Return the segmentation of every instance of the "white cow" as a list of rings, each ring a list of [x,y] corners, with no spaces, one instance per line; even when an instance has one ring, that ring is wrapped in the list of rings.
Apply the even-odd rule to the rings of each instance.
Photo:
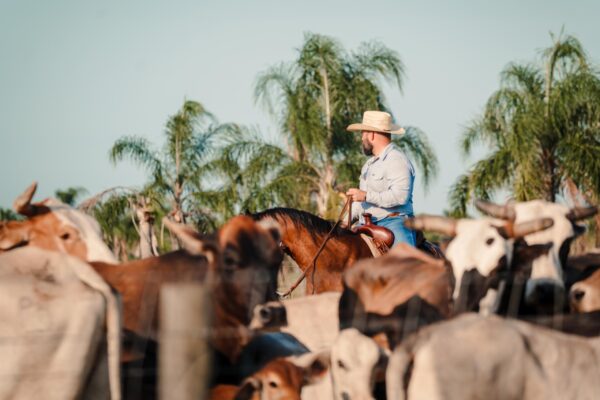
[[[382,381],[384,376],[388,358],[388,352],[382,348],[372,339],[362,334],[354,328],[342,330],[331,349],[331,357],[330,366],[333,385],[334,398],[338,400],[368,400],[373,399],[373,392],[376,381]]]
[[[455,319],[430,326],[395,349],[389,361],[386,377],[387,396],[388,400],[487,399],[519,400],[548,399],[597,399],[600,392],[600,338],[587,339],[579,336],[569,335],[516,320],[504,319],[495,316],[485,317],[475,314],[466,314]]]
[[[480,309],[484,313],[489,313],[493,307],[495,300],[495,290],[490,290],[490,281],[501,268],[507,269],[513,261],[514,239],[552,227],[552,220],[548,218],[541,218],[522,223],[514,223],[492,218],[466,219],[456,219],[434,216],[422,215],[406,221],[405,225],[413,229],[438,232],[452,237],[445,252],[445,256],[450,262],[456,283],[454,287],[453,296],[455,312],[469,311],[476,303],[482,302]]]
[[[0,255],[0,356],[0,398],[23,399],[120,399],[119,357],[120,349],[120,320],[118,302],[108,286],[89,264],[67,254],[30,247],[24,247]]]
[[[67,253],[86,261],[99,261],[113,263],[119,262],[103,241],[100,226],[94,218],[59,201],[51,198],[35,203],[31,202],[38,185],[34,183],[14,201],[14,210],[28,217],[25,221],[16,221],[0,222],[0,253],[19,247],[30,246]]]
[[[475,201],[476,207],[483,212],[494,217],[521,223],[541,218],[551,218],[553,222],[551,229],[525,235],[524,240],[529,245],[552,243],[552,247],[548,253],[535,259],[531,268],[531,276],[526,285],[525,296],[525,305],[530,306],[544,305],[550,303],[558,309],[562,308],[565,292],[563,268],[565,268],[571,241],[585,230],[574,223],[578,221],[593,216],[597,211],[597,207],[571,208],[564,205],[540,200],[533,201],[509,203],[503,206],[483,201]]]
[[[293,335],[313,352],[329,349],[334,342],[339,332],[338,313],[338,306],[341,293],[335,292],[328,292],[316,295],[300,297],[279,302],[270,302],[257,306],[254,311],[254,315],[250,327],[257,330],[276,330]]]

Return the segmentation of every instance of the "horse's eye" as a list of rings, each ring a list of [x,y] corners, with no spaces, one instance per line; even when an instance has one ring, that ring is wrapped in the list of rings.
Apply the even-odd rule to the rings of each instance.
[[[488,246],[492,244],[493,243],[495,239],[493,238],[488,238],[486,241],[486,245],[488,245]]]
[[[278,386],[277,382],[273,381],[270,381],[269,384],[269,386],[273,388],[277,388]]]
[[[67,233],[64,233],[59,237],[63,240],[68,240],[70,237],[70,233],[66,232]]]
[[[338,360],[337,363],[338,367],[344,370],[347,370],[347,368],[345,364],[344,364],[342,360]]]

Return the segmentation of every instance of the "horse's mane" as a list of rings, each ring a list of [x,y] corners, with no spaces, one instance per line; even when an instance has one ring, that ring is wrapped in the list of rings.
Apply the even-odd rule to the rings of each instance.
[[[272,218],[281,223],[286,223],[289,221],[293,223],[295,227],[306,229],[313,237],[326,235],[330,232],[334,225],[334,222],[323,219],[318,216],[302,210],[278,207],[249,215],[255,220],[261,220],[267,218]],[[332,233],[333,236],[338,236],[350,234],[354,234],[349,230],[338,226]]]

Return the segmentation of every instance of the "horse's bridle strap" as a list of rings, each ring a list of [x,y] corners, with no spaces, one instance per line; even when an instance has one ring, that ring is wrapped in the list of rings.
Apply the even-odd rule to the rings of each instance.
[[[323,250],[327,242],[331,237],[333,233],[340,223],[344,214],[349,207],[351,208],[352,198],[349,196],[340,214],[332,228],[326,236],[309,265],[302,273],[290,288],[286,292],[281,295],[281,297],[285,297],[289,296],[306,277],[309,270],[316,269],[316,262],[319,256]],[[314,284],[313,286],[313,295],[314,293]],[[351,210],[348,211],[350,214]]]

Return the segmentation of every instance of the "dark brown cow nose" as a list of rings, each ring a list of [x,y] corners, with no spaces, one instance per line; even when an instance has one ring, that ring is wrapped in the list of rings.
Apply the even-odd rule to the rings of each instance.
[[[580,289],[575,289],[571,291],[569,295],[570,299],[570,301],[575,303],[581,301],[585,295],[585,291],[584,291]]]

